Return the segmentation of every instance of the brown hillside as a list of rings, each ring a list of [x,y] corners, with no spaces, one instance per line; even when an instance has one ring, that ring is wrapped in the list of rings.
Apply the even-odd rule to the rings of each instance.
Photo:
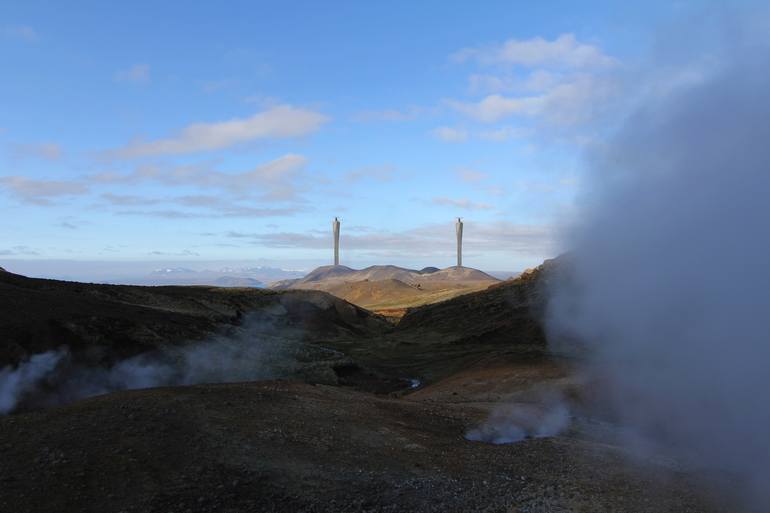
[[[401,312],[405,308],[443,301],[462,294],[480,290],[500,281],[482,271],[465,267],[451,267],[441,270],[434,268],[428,268],[418,271],[390,265],[373,266],[359,270],[340,265],[319,267],[300,280],[286,280],[272,284],[271,288],[275,290],[324,290],[353,303],[371,310],[382,312]]]
[[[347,282],[335,285],[329,287],[328,292],[349,302],[368,308],[372,306],[393,301],[410,301],[424,296],[426,292],[414,286],[409,285],[397,279],[385,279],[372,281],[366,280],[354,282]]]

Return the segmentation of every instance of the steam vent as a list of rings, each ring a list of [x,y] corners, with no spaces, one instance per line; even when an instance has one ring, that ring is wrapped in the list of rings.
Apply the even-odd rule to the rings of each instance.
[[[458,216],[456,224],[457,246],[457,267],[462,267],[462,244],[463,228],[463,224],[462,220]]]
[[[333,228],[334,248],[334,264],[335,266],[339,265],[339,244],[340,226],[340,222],[336,216],[332,224]]]

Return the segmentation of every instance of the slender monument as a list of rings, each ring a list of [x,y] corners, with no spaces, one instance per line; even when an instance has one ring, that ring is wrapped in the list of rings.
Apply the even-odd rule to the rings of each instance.
[[[335,266],[339,265],[339,244],[340,226],[340,222],[336,216],[332,224],[333,229],[334,247],[334,264]]]
[[[462,244],[463,228],[463,224],[462,220],[458,216],[456,224],[457,246],[457,266],[462,268]]]

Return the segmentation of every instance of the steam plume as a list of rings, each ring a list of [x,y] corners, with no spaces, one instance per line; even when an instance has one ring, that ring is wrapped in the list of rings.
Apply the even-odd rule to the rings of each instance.
[[[163,386],[245,381],[273,378],[291,373],[295,361],[292,357],[291,338],[288,334],[277,332],[255,318],[246,321],[233,336],[215,336],[206,341],[182,347],[167,347],[120,361],[110,367],[88,366],[81,363],[65,348],[34,355],[14,368],[10,367],[0,369],[0,414],[12,412],[18,407],[37,407],[64,404],[86,397],[122,390]]]
[[[558,435],[567,429],[570,423],[570,414],[566,403],[561,396],[552,394],[548,396],[541,393],[542,397],[536,397],[536,402],[503,404],[496,407],[485,422],[477,428],[471,430],[466,433],[465,438],[472,441],[481,441],[496,444],[503,444],[519,442],[528,438],[539,438],[550,437]]]
[[[39,381],[54,370],[64,354],[62,351],[52,351],[35,355],[23,362],[15,370],[11,366],[0,369],[0,414],[5,414],[13,410],[16,406],[20,397],[34,389]]]
[[[551,340],[579,339],[594,348],[594,368],[606,381],[620,419],[707,469],[733,472],[747,485],[746,492],[765,511],[770,503],[770,403],[767,399],[770,382],[770,52],[766,45],[754,41],[751,45],[737,45],[706,75],[662,94],[659,88],[606,147],[600,148],[593,157],[589,191],[580,226],[570,235],[570,275],[552,291],[549,326]]]

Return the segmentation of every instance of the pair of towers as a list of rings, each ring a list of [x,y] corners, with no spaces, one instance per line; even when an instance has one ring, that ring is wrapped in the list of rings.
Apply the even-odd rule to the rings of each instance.
[[[457,266],[462,268],[462,247],[463,225],[462,219],[458,217],[455,224],[456,228],[457,246]],[[335,266],[339,265],[339,246],[340,226],[340,222],[336,216],[332,222],[334,245],[334,264]]]

